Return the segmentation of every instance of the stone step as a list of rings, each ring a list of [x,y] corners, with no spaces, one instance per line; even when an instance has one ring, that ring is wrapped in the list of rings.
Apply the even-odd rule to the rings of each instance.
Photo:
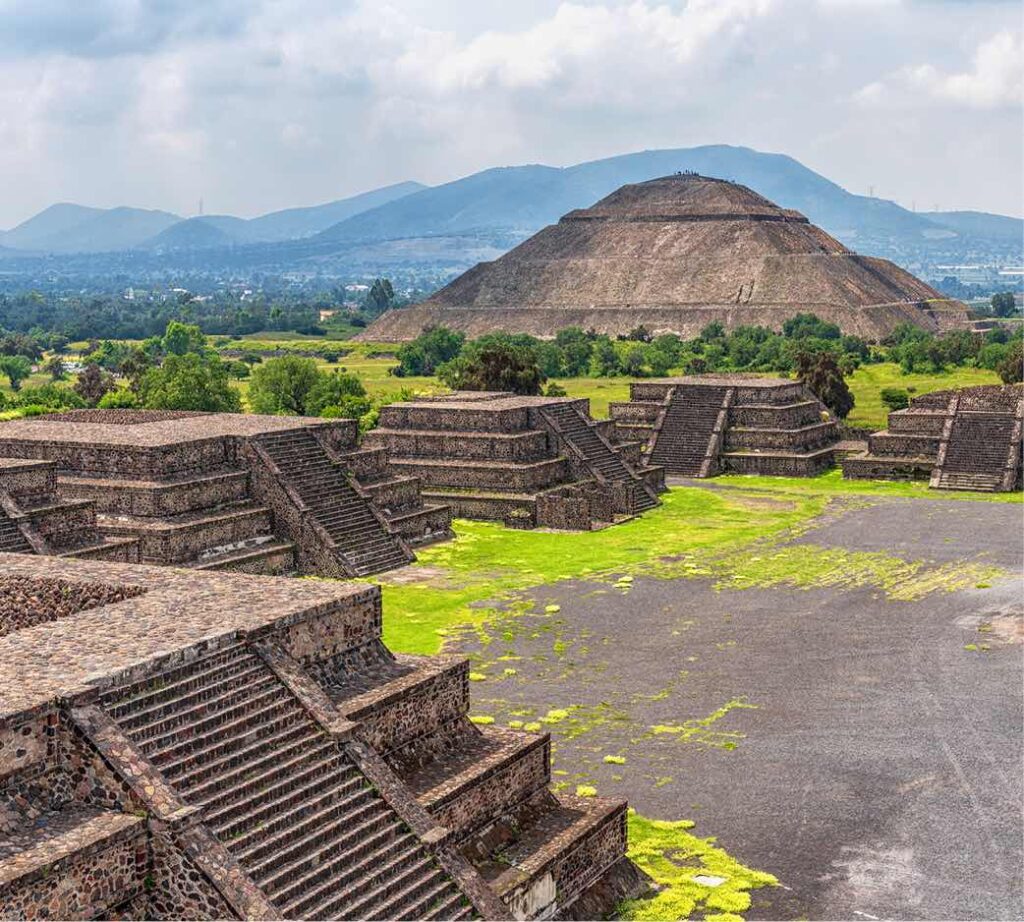
[[[190,735],[201,736],[206,732],[258,706],[280,698],[283,690],[275,676],[264,669],[257,668],[242,681],[228,686],[204,699],[200,691],[178,710],[173,703],[146,723],[128,726],[129,720],[120,722],[128,734],[143,748],[160,749],[168,741],[180,736],[182,729],[187,728]]]
[[[165,563],[182,563],[198,559],[207,549],[237,544],[260,536],[273,535],[273,517],[269,508],[247,501],[197,513],[189,513],[161,519],[116,515],[101,515],[97,523],[104,534],[122,537],[139,538],[143,560]]]
[[[174,688],[181,693],[173,696],[168,689],[164,693],[154,691],[151,702],[143,704],[136,702],[129,711],[126,706],[112,710],[111,715],[125,732],[144,736],[146,729],[162,719],[177,716],[186,711],[241,686],[248,686],[252,680],[266,676],[266,668],[261,662],[250,657],[245,657],[214,669],[202,671],[202,680],[174,683]]]
[[[296,569],[295,546],[291,541],[278,541],[271,536],[266,539],[258,539],[253,543],[246,543],[239,547],[221,551],[217,553],[206,553],[190,565],[198,570],[224,570],[261,575],[288,575]]]
[[[227,670],[245,668],[252,662],[253,654],[246,646],[236,643],[231,643],[177,666],[163,671],[155,677],[151,676],[110,690],[100,696],[100,704],[115,720],[132,712],[163,700],[168,700],[178,696],[188,689],[196,687]]]
[[[314,918],[367,919],[416,918],[414,914],[407,911],[393,913],[386,911],[392,907],[401,907],[404,902],[414,898],[426,890],[447,882],[431,857],[424,854],[419,859],[402,867],[382,869],[370,879],[380,881],[368,891],[364,881],[360,881],[350,891],[335,895],[311,909],[310,916]]]
[[[442,825],[446,825],[464,835],[494,819],[512,805],[521,801],[550,782],[550,738],[548,734],[537,735],[487,727],[457,736],[453,748],[444,748],[427,764],[408,770],[397,769],[420,804]]]
[[[268,702],[257,710],[240,710],[239,716],[227,723],[220,723],[212,727],[205,734],[176,740],[172,735],[170,744],[160,749],[150,749],[145,753],[153,764],[169,774],[175,774],[229,751],[244,739],[272,735],[292,723],[304,720],[304,714],[296,703],[286,696],[268,697]]]
[[[212,508],[228,503],[245,500],[249,495],[249,473],[244,470],[227,468],[199,473],[184,474],[158,479],[113,478],[80,474],[60,474],[59,488],[62,496],[89,499],[95,503],[97,511],[106,514],[150,517],[157,516],[170,516]]]
[[[336,707],[347,719],[360,724],[359,737],[382,754],[429,735],[467,713],[469,706],[469,660],[464,657],[441,654],[433,657],[397,657],[394,670],[346,670],[348,683],[329,686],[329,693]]]
[[[392,459],[392,465],[395,469],[417,477],[432,490],[442,487],[467,488],[508,492],[531,492],[565,482],[571,478],[567,458],[559,457],[532,462],[476,461],[450,460],[446,461],[415,459]]]
[[[305,814],[301,817],[291,816],[283,818],[291,822],[287,826],[284,821],[268,836],[261,837],[258,830],[229,845],[232,851],[254,874],[267,866],[266,859],[271,856],[278,860],[289,854],[291,849],[308,847],[324,836],[337,831],[338,825],[348,825],[363,832],[375,823],[379,823],[388,814],[382,801],[371,796],[368,786],[366,791],[353,793],[349,802],[328,802],[318,810]],[[372,817],[371,825],[362,825]]]
[[[295,723],[276,734],[260,739],[223,757],[207,761],[203,765],[175,777],[167,772],[163,773],[182,790],[187,790],[191,801],[204,806],[232,785],[246,786],[272,780],[296,760],[302,760],[330,747],[320,731],[303,723]],[[286,763],[281,762],[282,757],[287,759]]]
[[[348,798],[364,794],[363,778],[353,771],[342,773],[338,758],[326,758],[299,768],[257,796],[224,805],[207,813],[205,819],[219,837],[227,841],[254,830],[264,835],[287,825],[292,815],[328,802],[348,802]],[[331,787],[324,791],[329,778]]]
[[[367,850],[364,843],[333,858],[327,856],[326,861],[276,891],[265,885],[273,900],[280,905],[287,918],[320,918],[332,899],[336,898],[339,888],[345,887],[359,879],[402,869],[423,858],[424,850],[410,833],[397,838],[391,838],[372,850]]]
[[[426,920],[455,920],[470,919],[475,917],[475,910],[462,893],[456,892],[448,899],[441,899],[421,917]]]

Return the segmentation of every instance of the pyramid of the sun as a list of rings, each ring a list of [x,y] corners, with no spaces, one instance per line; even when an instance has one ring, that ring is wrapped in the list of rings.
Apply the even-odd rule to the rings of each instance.
[[[494,331],[523,332],[546,338],[571,325],[614,335],[627,333],[641,324],[653,331],[692,336],[716,319],[730,328],[749,323],[777,328],[798,312],[812,312],[839,325],[843,332],[877,340],[904,321],[935,331],[957,326],[966,320],[968,310],[889,261],[855,254],[794,210],[783,209],[742,185],[692,174],[680,174],[622,187],[590,208],[572,211],[497,260],[478,264],[421,304],[387,312],[362,335],[369,341],[413,340],[426,326],[441,325],[475,336]]]

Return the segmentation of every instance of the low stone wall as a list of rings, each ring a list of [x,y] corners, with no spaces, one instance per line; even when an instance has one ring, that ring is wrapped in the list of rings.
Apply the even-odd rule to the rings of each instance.
[[[657,402],[642,402],[638,400],[634,402],[610,402],[609,407],[609,416],[615,422],[636,422],[654,424],[662,408],[661,404]]]
[[[227,473],[209,474],[200,473],[191,478],[153,484],[119,481],[113,478],[77,479],[70,477],[62,478],[59,488],[61,497],[88,499],[94,503],[97,511],[111,515],[128,515],[142,517],[159,517],[176,515],[210,508],[222,504],[244,500],[248,495],[248,472],[241,470]]]
[[[548,440],[545,432],[527,431],[506,434],[486,432],[373,430],[366,435],[366,444],[386,448],[392,458],[427,458],[492,461],[531,461],[548,455]]]
[[[441,401],[432,405],[394,404],[381,408],[378,423],[381,428],[393,429],[502,432],[522,431],[529,428],[529,411],[527,407],[487,408],[486,403],[481,409],[467,408],[453,409]]]
[[[765,428],[794,429],[822,422],[821,406],[817,401],[801,399],[788,405],[768,407],[758,406],[740,406],[734,405],[729,408],[729,426],[744,428]]]
[[[827,445],[837,440],[838,436],[837,423],[831,422],[822,422],[796,429],[780,429],[776,428],[752,429],[729,427],[725,434],[725,450],[730,451],[750,449],[775,450],[805,452]]]
[[[871,454],[876,455],[903,457],[926,457],[932,460],[936,459],[940,440],[938,436],[922,435],[912,435],[900,433],[882,432],[871,435],[868,440],[868,449]]]
[[[16,498],[28,496],[40,496],[54,493],[56,489],[56,467],[48,462],[24,462],[5,464],[5,459],[0,458],[0,492],[5,492]]]
[[[35,509],[29,509],[26,515],[34,532],[52,548],[63,548],[70,547],[96,536],[96,515],[94,506],[88,501],[68,501],[68,502]]]
[[[13,576],[0,576],[0,636],[40,624],[64,618],[82,611],[111,604],[142,595],[145,590],[139,587],[72,582],[59,579]]]
[[[725,470],[743,474],[752,474],[768,476],[812,476],[826,470],[834,464],[834,452],[830,450],[824,450],[811,454],[805,455],[759,454],[755,453],[743,454],[724,454],[719,457]]]
[[[927,435],[937,437],[941,436],[947,417],[944,408],[942,413],[926,413],[904,410],[890,413],[888,417],[888,431],[893,433]]]
[[[862,457],[854,456],[843,461],[843,475],[845,479],[921,480],[929,480],[934,465],[933,461],[920,458],[898,462],[893,459],[866,456]]]
[[[144,819],[117,814],[101,815],[74,833],[51,861],[45,853],[35,856],[30,851],[19,856],[23,860],[35,859],[37,867],[13,879],[2,879],[15,872],[8,862],[0,878],[0,905],[5,919],[92,919],[143,890],[149,869]]]

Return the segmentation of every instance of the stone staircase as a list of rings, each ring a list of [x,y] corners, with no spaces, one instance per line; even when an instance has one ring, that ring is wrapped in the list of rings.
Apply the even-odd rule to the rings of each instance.
[[[954,416],[944,454],[933,473],[932,486],[942,489],[994,492],[1003,489],[1014,440],[1015,418],[1009,415],[962,412]]]
[[[260,435],[257,441],[308,509],[315,522],[324,530],[354,574],[360,576],[396,568],[411,562],[412,556],[375,513],[370,503],[354,486],[342,465],[334,461],[308,428]]]
[[[630,513],[640,513],[659,505],[656,496],[644,484],[641,478],[637,476],[583,414],[574,402],[552,403],[541,411],[561,437],[578,451],[580,456],[593,471],[609,482],[624,482],[632,486]]]
[[[728,393],[728,387],[696,386],[681,384],[674,387],[668,401],[651,453],[651,464],[663,466],[669,473],[686,476],[706,476],[705,463],[715,431],[717,418]]]
[[[475,911],[453,880],[377,791],[340,744],[326,733],[262,658],[246,646],[235,644],[154,676],[105,692],[99,703],[187,804],[201,808],[203,821],[285,919],[471,919]]]
[[[27,553],[32,553],[32,548],[15,521],[12,520],[4,510],[0,507],[0,552]]]

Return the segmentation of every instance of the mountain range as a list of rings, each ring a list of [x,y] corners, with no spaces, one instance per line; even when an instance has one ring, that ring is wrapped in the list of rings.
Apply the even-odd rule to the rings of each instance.
[[[299,265],[313,261],[321,265],[328,254],[343,262],[350,257],[365,265],[379,261],[382,271],[395,262],[428,262],[443,251],[447,265],[473,261],[502,252],[574,208],[586,207],[622,185],[686,170],[740,182],[784,207],[797,209],[851,248],[904,263],[952,253],[1020,254],[1024,225],[1021,219],[975,211],[916,213],[887,200],[853,194],[789,156],[724,145],[638,152],[560,168],[538,165],[492,168],[434,187],[407,181],[317,206],[287,209],[248,219],[219,215],[185,218],[166,212],[123,207],[103,210],[65,203],[53,205],[0,236],[5,255],[96,253],[131,250],[171,262],[187,253],[192,266],[200,255],[209,264],[221,257],[235,265]]]

